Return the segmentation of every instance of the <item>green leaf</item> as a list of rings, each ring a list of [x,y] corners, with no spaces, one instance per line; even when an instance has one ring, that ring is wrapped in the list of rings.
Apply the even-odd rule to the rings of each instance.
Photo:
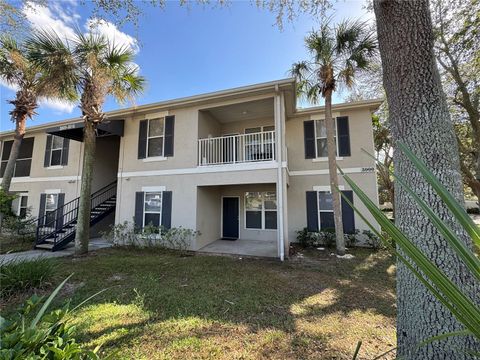
[[[435,214],[424,200],[420,198],[406,182],[403,178],[396,174],[390,169],[380,162],[376,163],[385,168],[393,177],[412,197],[442,235],[449,243],[453,249],[471,271],[476,278],[480,280],[480,260],[475,255],[447,224],[440,219],[437,214]],[[376,160],[373,156],[364,150],[363,151],[375,160]],[[460,219],[456,219],[460,222]]]
[[[454,283],[414,245],[414,243],[409,239],[387,218],[361,189],[339,168],[339,169],[345,180],[381,226],[396,242],[397,246],[402,249],[406,256],[415,264],[438,291],[433,291],[434,295],[443,303],[447,306],[450,311],[478,338],[480,338],[480,309],[466,295],[462,293]],[[424,279],[418,276],[420,272],[413,272],[425,285]],[[405,264],[409,261],[400,258]],[[433,286],[427,286],[431,291]],[[409,265],[409,269],[414,268]]]
[[[65,284],[73,274],[71,274],[64,280],[63,280],[61,284],[57,286],[57,288],[52,292],[43,305],[32,322],[30,326],[31,327],[35,327],[45,313],[48,307],[58,293]]]
[[[458,202],[449,192],[445,187],[418,157],[400,141],[397,141],[397,146],[408,158],[415,166],[425,179],[435,190],[442,199],[458,221],[460,222],[462,226],[469,235],[476,246],[480,249],[480,230],[463,208]]]

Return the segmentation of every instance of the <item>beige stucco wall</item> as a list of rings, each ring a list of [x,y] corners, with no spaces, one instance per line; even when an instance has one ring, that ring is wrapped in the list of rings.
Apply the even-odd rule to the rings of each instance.
[[[373,134],[371,122],[371,113],[368,109],[354,109],[346,111],[334,112],[333,116],[349,116],[349,121],[351,156],[338,160],[338,165],[343,168],[360,167],[370,167],[374,166],[373,160],[366,154],[362,150],[362,148],[372,154],[374,153],[373,142]],[[300,116],[287,119],[286,126],[286,140],[288,151],[288,166],[290,171],[320,169],[328,169],[328,162],[324,161],[318,162],[312,159],[305,159],[304,136],[303,122],[307,120],[324,119],[323,113],[319,112],[313,115]]]
[[[116,136],[109,136],[107,137],[97,138],[96,146],[94,167],[92,185],[92,193],[109,184],[117,179],[119,154],[120,138]]]
[[[296,242],[296,231],[303,229],[307,225],[306,220],[306,191],[313,191],[313,186],[328,186],[329,182],[329,174],[324,175],[298,176],[291,176],[290,181],[290,186],[288,189],[288,205],[289,209],[288,214],[289,231],[288,235],[291,242]],[[375,173],[353,173],[349,175],[352,179],[372,200],[376,201],[377,197],[377,193]],[[374,219],[355,194],[354,197],[354,204],[362,213],[369,222],[376,224]],[[355,212],[355,227],[360,230],[368,230],[369,228],[359,216]],[[344,187],[345,190],[351,190],[342,178],[339,178],[339,185]]]

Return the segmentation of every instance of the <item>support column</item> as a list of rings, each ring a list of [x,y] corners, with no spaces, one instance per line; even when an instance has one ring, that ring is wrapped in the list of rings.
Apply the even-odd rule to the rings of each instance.
[[[284,189],[285,183],[283,173],[282,163],[284,158],[284,140],[285,142],[284,130],[285,120],[283,102],[283,93],[279,93],[278,87],[274,99],[274,109],[275,131],[275,138],[277,170],[276,192],[277,198],[277,244],[278,256],[282,262],[285,258],[284,225]]]

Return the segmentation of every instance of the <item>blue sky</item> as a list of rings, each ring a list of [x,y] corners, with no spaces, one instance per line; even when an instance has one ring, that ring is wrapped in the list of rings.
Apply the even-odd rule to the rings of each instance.
[[[292,23],[285,23],[282,32],[275,24],[275,14],[257,8],[249,1],[234,1],[227,8],[192,6],[188,9],[169,2],[164,10],[148,7],[142,17],[137,32],[131,25],[119,29],[113,24],[104,24],[97,29],[118,41],[123,42],[137,49],[136,63],[140,66],[140,72],[147,80],[147,86],[143,94],[137,99],[136,104],[143,104],[284,78],[293,62],[307,58],[303,42],[306,33],[317,26],[316,20],[306,15],[300,17]],[[42,28],[47,24],[58,32],[68,35],[74,26],[84,29],[91,13],[89,6],[82,5],[73,0],[48,2],[48,7],[26,12],[34,28]],[[79,114],[78,105],[47,101],[41,104],[33,121],[29,121],[29,126],[75,117]],[[369,19],[373,16],[363,9],[364,1],[339,1],[335,6],[335,11],[331,13],[335,20],[347,17]],[[12,107],[5,102],[16,94],[12,89],[0,85],[1,96],[0,101],[0,131],[14,128],[8,113]],[[104,110],[115,109],[121,107],[109,98]],[[342,94],[337,94],[333,101],[342,102]]]

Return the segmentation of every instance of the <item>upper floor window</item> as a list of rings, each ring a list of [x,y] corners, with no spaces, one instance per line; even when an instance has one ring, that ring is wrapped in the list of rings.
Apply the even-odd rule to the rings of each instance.
[[[328,157],[327,140],[326,122],[323,118],[322,120],[315,120],[315,129],[316,151],[316,156],[319,158],[324,157]],[[336,152],[338,155],[338,145],[337,138],[336,123],[336,119],[334,119],[334,137]]]
[[[318,120],[310,120],[304,121],[304,135],[305,159],[313,159],[317,158],[324,159],[328,157],[326,124],[324,119],[320,119]],[[334,117],[334,138],[336,151],[336,155],[340,157],[347,156],[351,156],[350,143],[349,120],[348,116]]]
[[[32,158],[34,142],[34,136],[29,138],[24,138],[21,144],[18,157],[15,164],[14,171],[14,177],[23,177],[30,176],[30,173]],[[2,147],[1,159],[0,170],[0,177],[3,177],[8,161],[13,144],[13,140],[8,141],[4,141]]]
[[[54,135],[49,134],[47,137],[45,154],[44,163],[44,167],[49,167],[67,165],[68,163],[69,139]]]
[[[165,129],[164,118],[157,119],[152,119],[148,120],[147,146],[147,157],[159,157],[164,156],[164,139],[165,135],[164,131]]]
[[[173,156],[174,148],[174,124],[175,116],[167,116],[163,117],[139,121],[138,159],[155,158],[161,158],[161,160],[166,157]]]
[[[276,191],[270,191],[268,192],[245,192],[245,227],[248,229],[277,229],[277,212]]]
[[[245,130],[245,134],[250,134],[245,137],[245,160],[249,161],[264,160],[273,160],[274,156],[274,135],[273,131],[275,130],[275,126],[258,126],[260,127],[246,128]]]

